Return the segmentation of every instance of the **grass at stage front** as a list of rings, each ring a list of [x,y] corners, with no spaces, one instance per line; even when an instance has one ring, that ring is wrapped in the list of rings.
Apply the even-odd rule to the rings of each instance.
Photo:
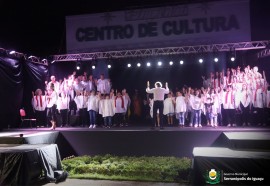
[[[189,181],[190,172],[191,168],[191,158],[163,157],[148,157],[144,156],[140,157],[132,157],[122,156],[124,157],[109,155],[104,155],[102,156],[98,155],[96,156],[83,156],[64,159],[62,163],[64,170],[68,172],[69,178],[90,179],[116,180],[135,181],[142,181],[165,182],[174,182],[185,183]]]

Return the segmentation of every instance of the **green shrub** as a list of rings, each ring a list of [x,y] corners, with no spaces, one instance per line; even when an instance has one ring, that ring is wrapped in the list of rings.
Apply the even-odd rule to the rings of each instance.
[[[141,181],[176,182],[187,182],[190,173],[191,165],[191,158],[164,157],[148,157],[144,156],[140,157],[114,156],[108,154],[104,156],[99,155],[91,157],[92,156],[83,156],[62,160],[63,168],[69,173],[69,177],[73,178],[92,179],[126,180]]]

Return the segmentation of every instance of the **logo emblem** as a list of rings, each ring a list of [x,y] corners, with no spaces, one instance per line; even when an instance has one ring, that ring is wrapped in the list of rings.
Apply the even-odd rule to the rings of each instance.
[[[206,171],[205,179],[206,183],[211,184],[216,184],[220,183],[220,171],[216,171],[215,169],[211,169],[210,171]]]

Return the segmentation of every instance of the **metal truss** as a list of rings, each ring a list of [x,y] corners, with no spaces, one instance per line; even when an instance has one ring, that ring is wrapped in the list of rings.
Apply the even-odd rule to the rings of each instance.
[[[242,50],[261,49],[266,47],[270,42],[270,40],[265,40],[263,41],[257,41],[245,42],[233,43],[219,44],[203,45],[189,46],[171,47],[161,48],[139,49],[130,50],[112,51],[103,52],[83,53],[74,54],[52,55],[52,62],[61,61],[70,61],[81,60],[104,59],[116,58],[135,57],[142,57],[158,55],[165,55],[180,54],[197,53],[218,51],[222,52],[223,51]]]
[[[265,49],[257,53],[257,57],[258,59],[263,58],[269,56],[270,56],[270,49],[268,48],[266,49]]]
[[[48,60],[46,59],[42,59],[42,61],[39,57],[33,56],[29,56],[27,59],[27,61],[34,63],[45,65],[48,65]]]
[[[33,56],[31,56],[27,57],[27,55],[19,52],[13,51],[9,51],[3,48],[0,48],[0,55],[2,56],[6,56],[10,58],[19,59],[29,62],[45,65],[48,65],[48,60],[46,59],[42,59],[42,61],[39,57]]]

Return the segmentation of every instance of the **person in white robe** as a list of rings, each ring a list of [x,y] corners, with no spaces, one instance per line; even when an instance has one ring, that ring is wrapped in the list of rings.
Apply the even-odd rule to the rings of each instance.
[[[112,117],[114,116],[115,112],[114,100],[110,99],[110,98],[109,94],[106,94],[105,99],[100,100],[99,109],[100,107],[99,112],[102,116],[104,120],[104,127],[109,128],[113,127],[112,126]]]
[[[180,127],[184,127],[185,123],[185,113],[187,110],[187,103],[186,103],[187,101],[185,97],[184,97],[180,91],[179,90],[176,94],[177,96],[175,102],[175,109],[176,117],[179,121],[179,125]]]
[[[32,101],[31,101],[35,117],[36,117],[36,122],[37,126],[45,126],[45,120],[46,100],[46,96],[41,94],[43,94],[43,93],[41,89],[38,89],[34,92],[36,93],[32,92]]]
[[[167,97],[164,101],[163,115],[166,115],[167,117],[167,121],[168,125],[173,125],[174,122],[173,117],[175,113],[175,98],[173,97],[171,92],[170,92]]]

